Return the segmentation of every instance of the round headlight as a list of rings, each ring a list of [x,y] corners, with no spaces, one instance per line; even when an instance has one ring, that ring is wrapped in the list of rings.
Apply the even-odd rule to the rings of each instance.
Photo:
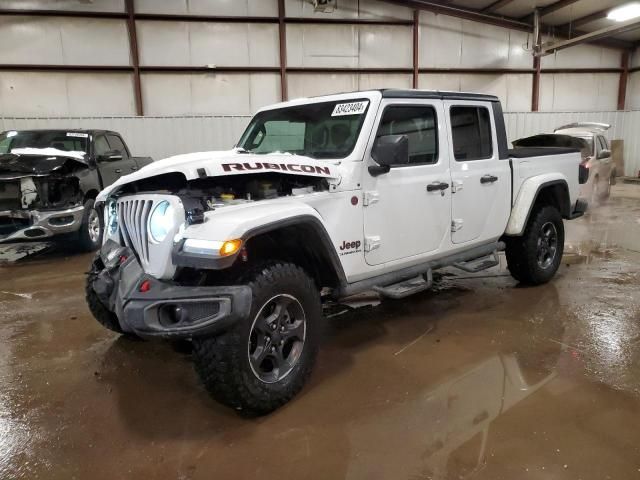
[[[161,201],[153,210],[149,219],[149,230],[152,240],[158,243],[163,242],[174,225],[174,210],[168,201]]]
[[[107,217],[106,219],[107,231],[109,235],[113,235],[116,233],[118,226],[117,212],[117,208],[115,200],[109,200],[106,205],[106,209]]]

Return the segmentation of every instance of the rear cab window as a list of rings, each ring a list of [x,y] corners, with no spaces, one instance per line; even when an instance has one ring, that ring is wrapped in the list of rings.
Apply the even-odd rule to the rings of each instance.
[[[452,134],[454,156],[457,161],[466,161],[488,159],[493,158],[493,133],[491,123],[491,115],[488,108],[483,106],[463,106],[450,106],[450,119]]]

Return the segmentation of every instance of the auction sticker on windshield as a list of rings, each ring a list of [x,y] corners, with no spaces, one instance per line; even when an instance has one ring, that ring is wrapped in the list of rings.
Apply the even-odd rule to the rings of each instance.
[[[68,137],[75,137],[84,138],[88,138],[88,134],[87,133],[75,132],[69,132],[65,135]]]
[[[355,102],[339,104],[336,104],[332,113],[332,117],[336,116],[355,115],[361,115],[365,111],[369,101],[361,101],[359,102]]]

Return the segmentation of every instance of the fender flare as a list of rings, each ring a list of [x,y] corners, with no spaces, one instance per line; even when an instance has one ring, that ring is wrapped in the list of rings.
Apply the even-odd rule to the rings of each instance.
[[[243,243],[257,236],[291,226],[299,226],[301,225],[311,227],[319,240],[323,250],[331,264],[331,266],[338,278],[340,285],[346,285],[346,276],[338,255],[330,237],[323,223],[315,216],[306,214],[302,214],[279,220],[265,224],[247,231],[243,237]]]
[[[248,230],[240,237],[244,245],[251,239],[264,234],[293,226],[305,226],[312,229],[316,235],[329,262],[338,279],[340,286],[346,285],[346,275],[330,237],[324,225],[319,218],[311,214],[299,214],[263,224]],[[172,257],[175,266],[207,269],[212,270],[220,270],[231,267],[238,257],[239,252],[227,257],[215,258],[205,255],[188,253],[181,250],[185,240],[185,238],[173,246]]]
[[[567,180],[562,176],[557,176],[553,179],[543,180],[538,177],[533,177],[526,180],[522,185],[511,211],[505,234],[509,236],[517,236],[522,234],[527,224],[532,211],[541,191],[549,187],[556,185],[560,185],[566,194],[566,206],[560,206],[560,212],[563,218],[570,218],[570,196]]]

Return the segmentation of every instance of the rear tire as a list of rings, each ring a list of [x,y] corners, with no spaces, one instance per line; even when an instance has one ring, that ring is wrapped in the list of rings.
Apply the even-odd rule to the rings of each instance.
[[[615,176],[614,178],[612,174],[607,180],[607,185],[605,190],[602,194],[601,199],[602,200],[604,201],[609,199],[612,185],[615,183]]]
[[[90,199],[84,203],[84,210],[81,225],[77,235],[76,243],[79,250],[86,252],[94,251],[98,249],[102,242],[103,232],[104,228],[102,216],[100,214],[94,207],[94,200]]]
[[[250,315],[236,323],[231,329],[215,337],[193,338],[193,356],[196,370],[207,389],[218,402],[235,409],[245,416],[255,416],[267,414],[285,404],[300,391],[310,375],[317,355],[319,330],[322,312],[319,292],[313,280],[299,267],[291,263],[273,262],[254,269],[240,282],[247,285],[252,289],[252,303]]]
[[[522,236],[507,238],[506,255],[508,267],[512,276],[521,283],[531,285],[539,285],[547,282],[554,276],[560,265],[564,247],[564,227],[562,218],[559,212],[554,206],[535,206]]]

